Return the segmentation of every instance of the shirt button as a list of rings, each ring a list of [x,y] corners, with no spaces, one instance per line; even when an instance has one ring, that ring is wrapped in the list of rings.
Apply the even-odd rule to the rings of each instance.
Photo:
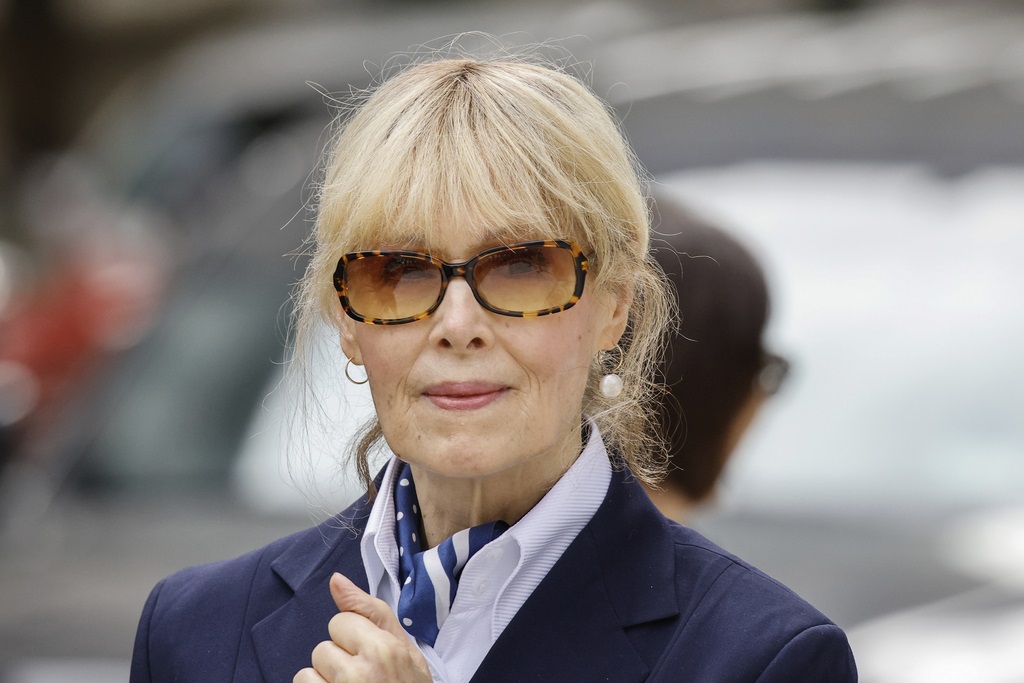
[[[485,580],[478,580],[474,586],[474,592],[479,596],[483,596],[488,592],[490,585],[489,581]]]

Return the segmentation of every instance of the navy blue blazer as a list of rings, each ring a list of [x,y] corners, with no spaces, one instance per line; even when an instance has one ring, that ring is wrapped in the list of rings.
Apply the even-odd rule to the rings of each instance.
[[[784,586],[689,529],[664,519],[628,471],[615,472],[603,504],[498,638],[473,677],[474,682],[571,681],[747,682],[857,681],[854,659],[843,631]],[[312,648],[328,638],[327,623],[336,611],[327,585],[332,572],[339,571],[367,590],[359,545],[369,509],[364,498],[334,519],[233,560],[187,569],[162,581],[152,592],[141,615],[132,664],[130,682],[289,683],[297,671],[309,665]]]

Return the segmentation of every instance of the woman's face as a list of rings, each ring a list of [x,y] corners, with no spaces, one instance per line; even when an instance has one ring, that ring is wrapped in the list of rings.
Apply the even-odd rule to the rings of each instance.
[[[438,476],[454,478],[482,478],[508,475],[555,481],[578,454],[581,410],[590,364],[598,350],[614,348],[626,325],[627,304],[588,286],[578,304],[566,311],[534,318],[515,318],[492,313],[479,306],[464,278],[452,279],[440,306],[432,315],[415,322],[391,326],[369,325],[344,317],[341,323],[342,346],[347,356],[365,367],[378,417],[388,444],[399,457]],[[478,236],[453,237],[446,253],[432,252],[448,262],[463,261],[500,241],[480,241]]]

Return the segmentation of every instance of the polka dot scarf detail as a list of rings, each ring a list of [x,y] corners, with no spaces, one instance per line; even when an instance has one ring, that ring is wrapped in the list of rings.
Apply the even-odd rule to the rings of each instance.
[[[503,521],[492,522],[460,531],[433,548],[421,550],[421,518],[410,466],[403,462],[396,478],[394,499],[396,512],[396,538],[400,553],[399,580],[402,585],[397,611],[399,619],[406,631],[417,638],[433,646],[454,601],[461,572],[471,556],[510,527]]]

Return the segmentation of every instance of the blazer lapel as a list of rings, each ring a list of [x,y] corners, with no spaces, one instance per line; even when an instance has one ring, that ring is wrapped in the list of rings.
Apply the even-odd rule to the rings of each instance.
[[[312,650],[318,643],[329,638],[328,623],[337,611],[329,592],[329,578],[336,571],[351,579],[364,590],[368,590],[368,582],[363,565],[359,542],[365,527],[369,507],[363,498],[341,515],[318,527],[319,534],[314,531],[280,555],[271,565],[274,574],[292,594],[281,606],[254,625],[251,631],[255,657],[239,658],[258,661],[260,676],[267,682],[290,681],[299,670],[310,665]],[[255,680],[256,672],[249,672],[247,678],[239,668],[235,677],[238,682]]]
[[[677,615],[679,611],[675,590],[675,563],[673,545],[667,525],[628,470],[614,472],[606,498],[590,523],[584,528],[499,637],[473,677],[473,681],[534,680],[582,680],[603,679],[626,683],[644,680],[663,646],[658,635],[669,636],[670,630],[642,626]]]

